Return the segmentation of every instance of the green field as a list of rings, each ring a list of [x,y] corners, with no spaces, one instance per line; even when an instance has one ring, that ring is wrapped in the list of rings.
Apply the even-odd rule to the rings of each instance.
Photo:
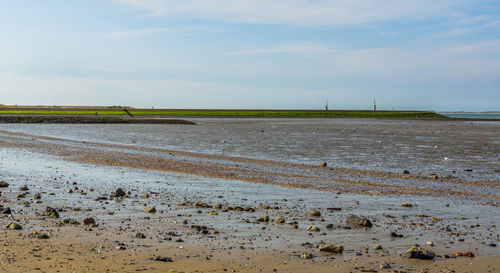
[[[291,110],[198,110],[163,110],[127,109],[131,114],[135,116],[177,117],[181,116],[196,117],[307,117],[330,118],[447,118],[434,112],[414,111],[337,111],[333,110],[329,111],[309,111],[299,110],[295,111]],[[115,116],[120,115],[128,115],[120,109],[106,110],[56,109],[6,109],[0,110],[0,114],[9,115],[102,115],[111,115]]]

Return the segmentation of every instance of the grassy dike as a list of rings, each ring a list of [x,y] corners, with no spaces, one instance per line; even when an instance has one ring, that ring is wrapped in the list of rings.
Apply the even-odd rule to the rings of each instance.
[[[431,111],[338,111],[332,110],[328,111],[314,110],[309,111],[305,110],[169,110],[157,109],[153,110],[147,109],[129,109],[128,110],[134,117],[230,117],[263,117],[316,118],[406,118],[413,119],[417,118],[432,119],[447,119],[447,117]],[[0,109],[0,115],[83,115],[116,116],[127,115],[124,110],[118,109],[51,109],[47,108],[43,109]]]

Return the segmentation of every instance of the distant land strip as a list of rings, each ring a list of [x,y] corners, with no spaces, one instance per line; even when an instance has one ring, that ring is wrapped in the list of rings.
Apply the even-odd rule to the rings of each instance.
[[[60,115],[69,116],[91,116],[96,117],[117,116],[133,116],[137,119],[150,118],[181,117],[271,117],[302,118],[390,118],[413,119],[450,119],[440,114],[430,111],[393,111],[379,110],[375,111],[359,110],[280,110],[246,109],[143,109],[128,107],[103,107],[93,106],[85,107],[77,106],[73,107],[69,106],[52,107],[42,106],[30,106],[18,107],[2,106],[0,109],[0,116],[16,116],[21,115],[25,117],[34,115],[39,116],[56,116]]]

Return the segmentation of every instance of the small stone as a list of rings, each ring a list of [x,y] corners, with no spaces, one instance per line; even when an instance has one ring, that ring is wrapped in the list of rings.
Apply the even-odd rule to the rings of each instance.
[[[277,218],[275,221],[277,224],[284,224],[285,223],[285,219],[282,217]]]
[[[403,237],[403,235],[399,234],[398,234],[395,232],[391,232],[390,235],[392,237]]]
[[[314,258],[313,254],[308,252],[305,252],[301,254],[301,258],[304,259],[312,259]]]
[[[429,241],[425,244],[428,246],[434,246],[433,242]]]
[[[22,228],[22,226],[16,223],[11,222],[11,224],[10,222],[7,226],[8,229],[15,230],[21,230]]]
[[[126,192],[121,188],[117,188],[115,192],[110,195],[113,197],[122,197],[126,196]]]
[[[327,162],[321,162],[317,165],[320,167],[327,167]]]
[[[319,232],[320,230],[320,228],[313,225],[314,226],[310,226],[306,229],[309,231]]]
[[[136,238],[143,239],[147,237],[143,234],[143,233],[137,232],[135,236]]]
[[[364,217],[360,217],[353,215],[349,215],[347,219],[346,220],[347,225],[355,227],[372,227],[372,225],[371,221]]]
[[[378,244],[374,246],[374,249],[377,250],[381,250],[384,248],[379,244]]]
[[[19,190],[23,191],[27,191],[30,189],[26,186],[28,185],[24,185],[20,187]]]
[[[11,210],[10,207],[1,207],[0,209],[0,213],[3,214],[11,214]]]
[[[148,207],[143,210],[147,213],[155,213],[156,211],[155,207]]]
[[[155,261],[166,262],[173,262],[173,259],[169,257],[160,256],[158,256],[152,259]]]
[[[402,173],[405,174],[410,174],[410,172],[409,171],[405,169]]]
[[[410,203],[404,202],[406,203],[402,203],[401,206],[404,207],[412,207],[414,206]]]
[[[33,200],[40,200],[41,198],[41,194],[40,193],[36,193],[33,198],[35,199]]]
[[[402,255],[403,258],[422,259],[432,259],[436,256],[434,252],[430,250],[427,250],[422,248],[418,245],[414,245]]]
[[[257,221],[262,222],[269,222],[270,219],[269,216],[264,216],[259,218],[258,217]]]
[[[81,223],[73,219],[67,218],[60,221],[64,224],[78,225]]]
[[[37,231],[35,231],[28,236],[32,238],[43,239],[49,239],[49,236],[47,234]]]
[[[384,262],[380,264],[380,269],[390,269],[391,267],[391,265],[389,263],[385,262]]]
[[[210,214],[208,215],[213,216],[217,216],[218,214],[218,212],[212,211],[208,213]]]
[[[6,187],[10,186],[8,185],[10,184],[4,181],[0,180],[0,188]]]
[[[47,216],[51,218],[59,218],[59,214],[56,209],[50,207],[46,207],[45,213],[46,215]]]
[[[334,253],[342,253],[344,249],[345,248],[341,245],[323,244],[322,244],[318,246],[319,251]]]
[[[321,216],[321,212],[317,210],[314,210],[310,211],[309,215],[313,217],[317,217]]]
[[[90,225],[88,226],[92,225],[95,226],[96,224],[96,223],[95,219],[90,217],[91,218],[87,218],[83,220],[83,224],[86,225]]]

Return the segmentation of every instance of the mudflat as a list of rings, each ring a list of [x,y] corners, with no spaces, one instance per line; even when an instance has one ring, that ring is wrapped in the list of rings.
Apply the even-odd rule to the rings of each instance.
[[[0,123],[43,123],[45,124],[49,123],[62,124],[195,124],[195,123],[187,120],[177,119],[153,118],[136,118],[96,115],[24,115],[0,115]]]
[[[437,124],[427,121],[377,121],[355,120],[343,121],[247,120],[201,120],[197,126],[125,125],[1,125],[0,130],[0,179],[4,181],[1,198],[1,224],[5,231],[2,237],[0,269],[9,272],[41,271],[46,272],[135,272],[140,271],[237,272],[497,272],[500,266],[498,225],[499,221],[500,177],[497,167],[500,144],[495,136],[500,130],[500,124],[455,122]],[[409,251],[416,243],[422,247]]]

